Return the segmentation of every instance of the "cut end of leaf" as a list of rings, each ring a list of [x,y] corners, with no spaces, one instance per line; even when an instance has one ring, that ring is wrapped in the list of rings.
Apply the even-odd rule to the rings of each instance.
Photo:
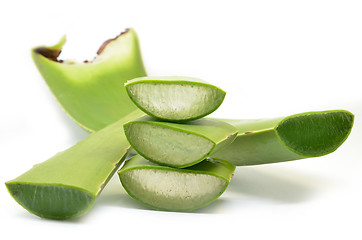
[[[132,196],[145,204],[154,207],[152,208],[173,211],[189,211],[203,205],[221,194],[224,189],[225,189],[226,181],[211,175],[190,173],[185,173],[153,169],[135,169],[126,172],[121,175],[121,180],[124,186]]]
[[[291,151],[304,156],[320,156],[325,155],[334,151],[346,140],[352,128],[354,119],[354,115],[346,111],[334,110],[336,111],[314,112],[299,114],[283,119],[276,130],[281,140]]]
[[[164,126],[145,122],[139,122],[135,121],[124,125],[125,133],[132,147],[140,154],[149,160],[158,163],[158,164],[181,168],[193,165],[203,160],[208,153],[214,148],[215,144],[205,137]]]
[[[202,162],[194,167],[183,169],[177,169],[146,163],[145,159],[140,159],[140,156],[135,156],[131,161],[130,165],[119,171],[119,176],[122,183],[129,195],[143,204],[152,208],[160,210],[175,211],[191,211],[207,205],[216,199],[225,191],[235,167],[230,167],[230,163],[214,160],[210,161],[206,160]],[[218,172],[225,176],[222,177],[218,176]],[[136,160],[136,164],[131,162]]]
[[[78,217],[85,213],[92,205],[95,199],[95,197],[87,192],[76,188],[66,186],[54,185],[19,183],[6,183],[8,190],[14,199],[23,207],[31,213],[43,218],[58,219],[65,219]]]
[[[140,77],[127,82],[125,86],[130,97],[137,106],[146,113],[156,118],[169,121],[182,122],[198,119],[215,111],[220,106],[224,99],[225,95],[224,91],[212,85],[202,82],[201,80],[187,77]]]

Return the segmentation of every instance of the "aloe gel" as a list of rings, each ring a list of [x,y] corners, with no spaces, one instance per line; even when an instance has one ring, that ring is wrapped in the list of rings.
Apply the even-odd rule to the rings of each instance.
[[[149,161],[138,155],[137,155],[126,161],[124,165],[118,173],[121,183],[129,195],[141,203],[151,208],[160,210],[175,211],[191,211],[202,207],[214,201],[224,192],[230,181],[236,166],[224,160],[218,159],[207,159],[191,167],[181,169],[158,165]]]
[[[173,122],[184,122],[201,118],[215,111],[220,106],[224,99],[226,93],[219,88],[196,78],[176,76],[160,77],[155,77],[150,76],[137,78],[127,81],[125,85],[127,92],[132,100],[142,111],[155,118],[166,121]]]
[[[186,124],[174,123],[159,121],[148,116],[144,116],[136,120],[131,121],[124,125],[125,133],[129,142],[137,153],[149,160],[162,165],[181,168],[191,166],[201,161],[214,152],[216,152],[231,143],[235,138],[237,133],[237,129],[231,125],[221,121],[205,118],[189,122]]]
[[[234,142],[219,151],[212,154],[212,156],[226,159],[238,166],[263,164],[281,162],[321,156],[334,152],[346,140],[352,129],[354,118],[353,114],[344,110],[331,110],[329,111],[307,112],[279,118],[254,120],[234,120],[222,119],[227,123],[231,124],[237,128],[239,132]]]

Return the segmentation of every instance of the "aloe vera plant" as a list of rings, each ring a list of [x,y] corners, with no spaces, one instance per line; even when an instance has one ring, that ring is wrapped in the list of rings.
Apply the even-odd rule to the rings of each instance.
[[[239,132],[233,143],[212,154],[212,156],[228,160],[237,166],[251,165],[273,163],[326,155],[334,151],[346,140],[352,129],[354,118],[353,114],[344,110],[332,110],[328,111],[308,112],[279,118],[254,120],[234,120],[222,119],[227,123],[231,124],[237,128]]]
[[[235,166],[225,160],[209,158],[191,167],[181,169],[158,165],[148,161],[139,155],[136,155],[125,162],[125,164],[118,173],[121,183],[130,196],[145,205],[154,209],[172,211],[191,211],[202,207],[210,203],[219,197],[224,192],[230,181],[235,168]]]
[[[181,168],[193,165],[201,161],[207,157],[212,153],[224,148],[234,140],[237,134],[237,129],[231,125],[221,121],[203,118],[198,120],[191,121],[186,124],[174,123],[160,121],[148,116],[144,116],[136,120],[131,121],[124,125],[125,133],[129,142],[136,151],[145,158],[158,164]]]
[[[130,151],[130,142],[140,155],[135,156],[129,160],[119,172],[120,180],[127,191],[132,197],[146,205],[156,209],[175,211],[190,211],[210,203],[223,193],[229,182],[235,166],[250,165],[279,162],[321,156],[335,151],[347,138],[353,125],[354,115],[342,110],[303,113],[281,118],[259,120],[195,119],[205,116],[218,108],[224,99],[225,92],[218,88],[195,79],[180,77],[144,77],[146,73],[143,65],[136,33],[131,28],[114,39],[108,40],[101,46],[95,59],[89,62],[62,61],[58,58],[66,39],[64,38],[55,46],[33,48],[32,55],[35,63],[50,89],[66,112],[83,127],[91,131],[97,131],[67,150],[42,163],[38,164],[22,175],[6,183],[9,192],[18,203],[30,212],[41,217],[60,219],[72,218],[80,216],[89,210],[97,197]],[[158,121],[144,114],[146,113],[161,120],[180,122],[194,120],[186,124]],[[152,161],[147,161],[143,156]]]
[[[134,103],[143,111],[149,115],[162,120],[174,122],[184,122],[201,118],[215,111],[220,106],[224,99],[226,93],[218,87],[207,83],[199,79],[189,77],[173,76],[169,76],[167,77],[142,77],[127,81],[125,85],[127,92]]]
[[[66,38],[62,38],[58,44],[48,47],[43,46],[32,49],[32,57],[37,67],[53,94],[64,109],[78,124],[90,131],[96,131],[118,120],[123,117],[125,112],[139,111],[129,98],[123,85],[128,80],[146,75],[142,59],[137,35],[133,29],[128,29],[117,37],[104,42],[93,61],[77,62],[58,59]]]
[[[124,159],[130,146],[123,132],[123,123],[135,118],[135,115],[131,114],[122,119],[91,135],[70,148],[58,154],[46,161],[36,165],[30,170],[18,177],[6,183],[8,190],[12,196],[17,202],[31,213],[44,218],[62,219],[78,217],[88,211],[113,174],[115,173]]]

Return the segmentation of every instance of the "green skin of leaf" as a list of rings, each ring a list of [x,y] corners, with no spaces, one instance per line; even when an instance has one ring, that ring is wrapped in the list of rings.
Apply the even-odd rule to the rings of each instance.
[[[91,207],[97,197],[123,161],[130,147],[123,132],[123,124],[139,116],[139,112],[135,114],[131,114],[82,140],[72,147],[55,155],[55,156],[44,162],[36,165],[30,170],[18,177],[6,183],[8,190],[14,199],[22,206],[31,213],[44,218],[59,219],[64,219],[78,217],[87,212]]]
[[[142,204],[156,210],[175,211],[192,211],[198,209],[207,205],[216,200],[226,189],[231,179],[235,169],[235,166],[229,162],[221,159],[207,159],[197,164],[187,168],[182,169],[159,165],[149,161],[145,159],[139,155],[136,155],[125,162],[125,163],[122,167],[118,172],[119,177],[122,184],[124,188],[130,196]],[[211,199],[209,199],[202,204],[191,209],[184,210],[176,209],[169,209],[156,206],[146,203],[131,193],[130,189],[124,183],[122,179],[122,174],[128,171],[134,170],[135,169],[154,169],[166,171],[173,171],[181,173],[188,173],[205,174],[214,176],[222,179],[226,181],[225,187],[220,193],[216,195]]]
[[[218,151],[224,148],[228,145],[232,143],[238,133],[236,128],[231,125],[221,121],[210,119],[205,118],[189,122],[186,124],[175,123],[159,121],[151,117],[147,116],[143,116],[138,119],[127,123],[124,126],[126,136],[131,145],[135,150],[135,151],[148,160],[161,165],[167,165],[173,167],[179,168],[183,168],[191,166],[200,162],[213,153]],[[148,152],[136,145],[132,137],[130,137],[132,133],[133,129],[137,130],[137,124],[146,124],[151,127],[154,125],[159,126],[166,129],[171,129],[176,130],[175,134],[182,133],[186,133],[197,136],[206,139],[214,145],[211,150],[200,158],[196,158],[189,163],[181,164],[174,164],[161,162],[160,159],[152,158]]]
[[[348,137],[352,129],[354,118],[353,114],[344,110],[331,110],[329,111],[307,112],[280,118],[252,120],[234,120],[224,119],[222,120],[236,127],[239,131],[237,137],[232,144],[213,154],[210,156],[226,159],[237,166],[255,165],[288,161],[321,156],[331,153],[337,149]]]
[[[128,94],[130,98],[137,107],[147,114],[157,119],[170,122],[177,122],[181,123],[199,119],[210,114],[216,110],[222,103],[225,97],[226,93],[225,91],[200,79],[188,77],[174,76],[157,76],[159,77],[151,76],[146,77],[141,77],[130,80],[126,82],[125,86]],[[193,103],[193,105],[186,108],[191,109],[196,105],[201,105],[201,109],[195,116],[186,118],[175,118],[176,116],[179,112],[174,113],[175,117],[173,118],[165,118],[159,115],[155,112],[143,106],[136,100],[137,98],[131,93],[130,88],[131,87],[138,84],[153,84],[161,86],[164,85],[164,86],[177,85],[182,86],[186,85],[191,86],[197,86],[215,91],[217,94],[210,99],[208,99],[206,103],[204,99],[200,98],[198,103]],[[162,99],[166,104],[173,101],[183,101],[183,99]],[[183,96],[184,98],[188,98],[188,96]]]
[[[50,47],[40,47],[33,49],[32,54],[35,63],[53,93],[62,106],[75,121],[90,131],[101,129],[131,112],[134,113],[126,120],[132,120],[145,115],[131,104],[124,88],[120,87],[127,80],[146,75],[140,54],[137,37],[132,29],[102,46],[97,57],[92,62],[86,63],[60,62],[57,58],[65,41],[64,37],[57,45]],[[115,166],[122,161],[129,145],[122,134],[117,136],[114,131],[122,132],[122,128],[114,124],[96,133],[69,149],[38,165],[20,177],[6,183],[9,191],[17,201],[31,212],[42,217],[63,219],[83,215],[92,205],[95,198],[101,191],[115,170]],[[348,136],[351,130],[353,122],[353,115],[343,110],[342,120],[336,123],[337,127],[342,126],[343,131],[337,129],[337,140],[332,140],[334,147],[316,154],[308,154],[291,149],[281,138],[277,128],[283,123],[283,118],[257,121],[243,120],[225,120],[238,128],[240,133],[234,143],[222,151],[217,152],[214,156],[221,156],[237,165],[250,165],[286,161],[324,155],[332,152],[340,146]],[[47,198],[56,200],[54,194],[54,188],[59,193],[65,193],[79,197],[82,200],[70,209],[51,210],[51,206],[47,209],[37,203]],[[54,202],[66,203],[70,206],[71,197],[63,198]],[[32,204],[23,202],[21,198],[28,198],[32,196]],[[30,191],[37,191],[43,190],[43,196]],[[295,125],[296,130],[306,130]],[[327,113],[318,111],[317,115]],[[83,170],[87,165],[87,171]]]
[[[139,111],[129,98],[123,85],[126,81],[137,77],[146,76],[139,46],[138,37],[133,29],[130,29],[113,39],[106,41],[97,52],[98,54],[93,61],[85,62],[59,61],[58,57],[65,42],[65,37],[56,45],[49,47],[37,47],[32,50],[32,55],[34,62],[56,99],[73,120],[86,129],[90,131],[97,131],[125,116],[125,113]]]

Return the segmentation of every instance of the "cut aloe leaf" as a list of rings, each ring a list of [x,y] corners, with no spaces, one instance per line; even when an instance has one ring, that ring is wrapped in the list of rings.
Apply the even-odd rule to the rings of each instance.
[[[8,190],[14,199],[22,206],[31,213],[44,218],[62,219],[78,217],[89,210],[97,197],[123,161],[130,146],[123,132],[123,124],[137,116],[130,115],[115,123],[114,123],[82,140],[72,147],[58,154],[46,161],[36,165],[31,169],[22,175],[6,183]]]
[[[43,46],[32,49],[32,56],[35,64],[52,92],[65,111],[80,125],[90,131],[96,131],[120,119],[132,111],[138,111],[137,107],[132,104],[123,85],[127,80],[146,75],[139,46],[138,38],[134,30],[130,29],[122,33],[118,37],[106,41],[99,49],[96,56],[93,61],[76,62],[67,60],[63,61],[58,59],[66,38],[62,38],[60,42],[54,46],[48,47]]]
[[[125,84],[127,92],[134,103],[143,111],[149,115],[162,120],[176,122],[182,122],[199,119],[215,111],[220,106],[223,101],[225,96],[225,92],[219,88],[195,78],[174,76],[168,77],[141,77],[129,81]]]
[[[237,166],[250,165],[281,162],[306,158],[322,156],[333,152],[346,140],[352,129],[354,119],[354,115],[348,111],[340,110],[333,110],[329,111],[310,112],[298,114],[286,117],[272,119],[252,120],[222,120],[235,126],[239,131],[238,135],[234,142],[211,156],[226,159]]]
[[[154,209],[172,211],[191,211],[202,207],[217,199],[225,190],[229,183],[236,166],[224,160],[218,159],[207,159],[191,167],[182,169],[174,168],[158,165],[148,161],[139,155],[137,155],[126,161],[122,169],[118,172],[122,185],[131,197],[145,205]]]
[[[130,143],[137,153],[149,160],[162,165],[181,168],[193,165],[201,161],[207,157],[212,153],[224,148],[234,140],[237,134],[237,129],[231,125],[221,121],[209,119],[201,119],[190,122],[186,124],[174,123],[158,121],[148,116],[144,116],[134,121],[132,121],[124,125],[125,133]]]

